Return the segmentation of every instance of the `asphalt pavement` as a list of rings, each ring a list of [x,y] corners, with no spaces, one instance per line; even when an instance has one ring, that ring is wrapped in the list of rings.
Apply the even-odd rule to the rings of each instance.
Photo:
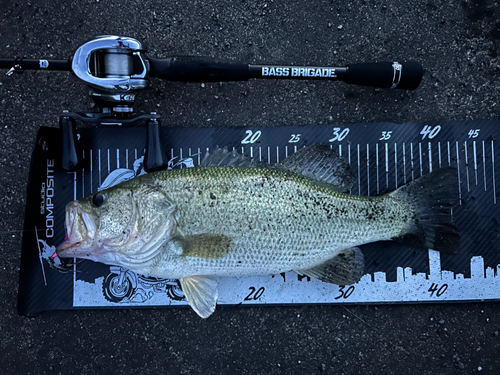
[[[321,65],[343,66],[352,62],[418,60],[426,71],[418,91],[384,90],[354,86],[338,82],[255,80],[220,84],[171,83],[152,78],[151,87],[139,95],[136,110],[161,112],[163,126],[258,126],[332,124],[383,122],[415,122],[499,118],[500,112],[500,3],[492,0],[377,1],[219,0],[208,1],[94,0],[67,2],[52,0],[0,0],[0,57],[67,58],[83,43],[99,35],[114,34],[131,36],[147,43],[150,56],[193,55],[231,58],[254,64]],[[86,111],[91,104],[85,85],[67,72],[29,72],[0,79],[0,255],[0,360],[3,374],[121,374],[125,373],[208,374],[455,374],[500,373],[500,302],[449,304],[335,306],[218,307],[214,315],[205,321],[188,309],[88,310],[48,312],[33,318],[18,316],[16,308],[23,222],[31,154],[39,126],[57,126],[61,110]]]

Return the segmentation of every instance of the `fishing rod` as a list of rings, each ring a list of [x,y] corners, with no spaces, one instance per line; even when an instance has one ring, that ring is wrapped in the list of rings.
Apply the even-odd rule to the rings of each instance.
[[[412,90],[416,89],[422,80],[423,72],[422,66],[416,62],[389,62],[357,63],[342,67],[319,66],[267,65],[254,65],[228,59],[192,56],[181,56],[162,58],[153,58],[146,55],[146,50],[142,43],[131,37],[106,35],[98,37],[80,46],[72,56],[65,60],[50,59],[0,58],[0,69],[9,69],[6,74],[10,75],[28,70],[50,70],[71,72],[91,87],[90,95],[98,108],[97,112],[83,114],[65,111],[60,116],[60,124],[63,134],[63,168],[73,171],[78,163],[74,142],[75,119],[105,125],[119,125],[131,123],[143,119],[148,119],[148,155],[152,161],[147,163],[149,170],[162,169],[165,165],[160,156],[158,113],[135,115],[133,107],[138,92],[148,87],[150,76],[171,81],[198,82],[245,81],[251,79],[286,79],[342,81],[346,83],[373,87]]]

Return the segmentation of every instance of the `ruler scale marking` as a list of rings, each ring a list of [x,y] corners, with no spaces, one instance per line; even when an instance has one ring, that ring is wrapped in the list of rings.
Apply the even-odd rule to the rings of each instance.
[[[477,156],[476,141],[473,141],[473,145],[474,159],[474,165],[475,177],[475,181],[476,187],[478,184],[478,173],[477,160]]]
[[[495,171],[495,163],[494,146],[494,142],[492,139],[491,144],[492,161],[492,165],[493,183],[493,194],[494,204],[496,204],[496,190]]]
[[[370,175],[369,166],[370,162],[369,157],[369,144],[367,144],[367,150],[366,148],[367,153],[366,158],[367,178],[367,195],[370,196]]]
[[[360,163],[360,146],[361,145],[357,144],[357,161],[358,179],[358,195],[361,195],[361,180]]]
[[[411,174],[412,176],[411,180],[413,181],[415,179],[414,174],[414,158],[413,147],[413,143],[411,143],[410,146],[410,151],[411,169]]]
[[[101,178],[101,151],[102,150],[98,149],[98,169],[99,175],[98,173],[99,180],[98,178],[99,184],[100,187],[102,185]]]
[[[389,170],[388,152],[388,145],[389,144],[385,143],[385,163],[386,181],[386,188],[390,187],[389,186],[388,178]]]
[[[93,190],[93,152],[91,148],[90,150],[90,191],[92,194]]]
[[[456,147],[457,165],[458,184],[459,194],[459,200],[461,206],[462,204],[462,196],[461,185],[460,170],[460,166],[459,147],[459,143],[460,142],[456,141]]]
[[[423,174],[423,163],[422,150],[422,146],[420,141],[419,143],[419,153],[420,169],[420,176],[424,175]]]
[[[441,149],[441,142],[438,142],[438,158],[439,168],[443,167],[442,166],[442,162]]]
[[[381,194],[380,193],[380,189],[379,172],[379,145],[380,144],[376,143],[376,171],[377,189],[377,195]]]
[[[467,190],[469,192],[470,192],[469,173],[469,167],[468,154],[468,150],[467,141],[465,141],[464,144],[465,163],[466,174]]]
[[[485,143],[486,142],[482,141],[482,145],[483,163],[483,170],[484,184],[484,188],[485,192],[487,191],[486,174],[486,156],[485,147]]]
[[[429,172],[432,172],[433,168],[432,161],[432,149],[431,142],[428,142],[428,147],[429,163]]]
[[[398,173],[397,169],[398,165],[397,152],[397,145],[398,144],[394,143],[394,150],[395,164],[395,187],[397,190],[398,186]]]
[[[403,179],[405,185],[407,183],[406,168],[406,155],[405,144],[404,142],[402,147],[403,157]]]
[[[85,169],[86,168],[82,167],[82,196],[85,197]],[[82,157],[85,161],[85,150],[82,150],[83,155],[82,156]]]

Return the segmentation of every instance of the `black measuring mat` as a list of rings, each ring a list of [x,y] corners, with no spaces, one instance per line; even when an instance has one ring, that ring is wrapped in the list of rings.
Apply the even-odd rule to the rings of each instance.
[[[246,278],[221,278],[219,304],[385,303],[490,300],[500,298],[500,253],[497,244],[500,240],[499,186],[497,134],[500,124],[498,120],[417,123],[388,123],[275,127],[269,128],[212,127],[208,128],[162,128],[162,144],[173,166],[184,168],[198,165],[207,149],[227,146],[266,162],[277,163],[303,146],[319,143],[329,145],[350,163],[355,176],[351,194],[374,196],[387,193],[432,170],[449,165],[457,168],[460,199],[453,208],[453,218],[461,233],[461,247],[456,255],[442,255],[432,250],[409,248],[393,242],[382,242],[362,246],[366,264],[365,274],[359,283],[349,286],[336,286],[290,273]],[[144,173],[143,164],[146,142],[146,128],[124,127],[77,129],[77,145],[82,154],[83,169],[69,173],[61,169],[59,129],[41,127],[33,154],[27,201],[21,263],[18,308],[20,314],[35,315],[47,310],[82,308],[125,308],[153,306],[187,306],[176,280],[151,278],[117,267],[81,260],[65,274],[48,266],[56,245],[65,240],[64,207],[69,201],[82,198],[103,187]]]

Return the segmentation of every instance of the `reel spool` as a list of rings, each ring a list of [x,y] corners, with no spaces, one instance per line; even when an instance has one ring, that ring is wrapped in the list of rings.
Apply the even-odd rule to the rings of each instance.
[[[103,51],[104,59],[104,76],[110,78],[120,78],[124,76],[130,76],[134,74],[133,57],[132,52],[125,49],[111,49]]]
[[[149,85],[148,63],[142,54],[145,50],[140,42],[134,38],[115,36],[101,36],[84,44],[75,52],[72,62],[72,70],[76,76],[86,82],[91,88],[90,95],[98,107],[102,108],[104,112],[127,113],[132,113],[136,93]]]

